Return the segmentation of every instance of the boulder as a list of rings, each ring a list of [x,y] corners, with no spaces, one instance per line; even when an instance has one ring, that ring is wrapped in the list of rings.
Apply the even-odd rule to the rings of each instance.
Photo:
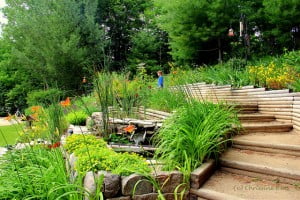
[[[153,191],[153,187],[151,183],[142,176],[141,175],[133,174],[132,175],[124,177],[122,177],[122,194],[126,196],[132,195],[133,193],[134,188],[135,188],[135,192],[134,195],[139,195],[152,193]]]
[[[99,171],[98,173],[94,173],[90,171],[89,173],[88,171],[84,179],[84,187],[91,195],[95,194],[97,187],[95,180],[95,178],[98,179],[102,174],[104,177],[104,179],[102,185],[102,190],[104,197],[109,198],[114,197],[119,193],[120,187],[120,179],[121,179],[119,175],[112,174],[108,172],[104,171]],[[84,199],[89,199],[86,195],[86,198]]]
[[[157,200],[158,194],[156,193],[151,193],[147,194],[139,195],[134,195],[132,198],[132,200]]]
[[[183,175],[182,173],[178,171],[166,172],[161,171],[160,173],[159,171],[155,177],[155,178],[158,182],[161,188],[162,193],[174,193],[175,189],[181,184],[183,183]],[[177,190],[177,192],[181,192],[185,187],[186,186],[180,186]]]
[[[120,189],[121,185],[121,177],[118,175],[113,174],[105,171],[100,171],[97,173],[97,177],[99,177],[102,175],[104,175],[104,182],[102,186],[102,190],[104,197],[108,198],[115,197],[118,193]]]

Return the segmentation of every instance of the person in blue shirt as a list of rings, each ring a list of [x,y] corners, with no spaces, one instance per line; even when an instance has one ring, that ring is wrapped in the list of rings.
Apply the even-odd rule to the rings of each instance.
[[[162,75],[162,71],[158,71],[157,73],[158,77],[158,86],[159,88],[163,88],[164,82],[163,76]]]

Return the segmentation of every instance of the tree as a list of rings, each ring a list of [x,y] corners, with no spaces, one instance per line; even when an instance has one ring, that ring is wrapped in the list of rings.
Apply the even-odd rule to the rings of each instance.
[[[92,64],[97,65],[102,56],[100,50],[104,46],[101,36],[102,32],[95,22],[94,16],[96,11],[95,7],[97,2],[92,0],[81,1],[65,0],[55,0],[51,1],[45,0],[6,0],[7,6],[3,9],[9,23],[3,29],[5,39],[11,42],[12,50],[12,56],[15,61],[18,68],[22,68],[29,73],[33,73],[37,81],[43,84],[44,88],[52,87],[56,87],[67,90],[79,89],[82,77],[84,76],[86,67]],[[96,52],[91,52],[93,48]]]
[[[281,51],[283,47],[290,48],[293,46],[291,35],[291,29],[296,26],[300,27],[300,0],[291,0],[287,1],[283,0],[271,0],[273,1],[264,0],[263,3],[265,16],[268,21],[270,25],[269,29],[266,33],[268,37],[274,37],[278,47],[281,47]]]
[[[131,38],[144,23],[141,17],[144,11],[149,5],[149,0],[99,0],[97,15],[97,21],[106,31],[106,38],[110,39],[110,43],[105,51],[112,56],[112,70],[118,70],[123,69],[126,64],[129,52],[131,45]]]
[[[170,39],[169,43],[171,48],[171,54],[174,60],[181,64],[186,64],[199,63],[204,62],[199,59],[203,53],[207,48],[212,49],[218,49],[217,40],[221,39],[222,35],[225,35],[229,25],[231,18],[235,12],[236,8],[236,0],[219,0],[211,1],[207,0],[203,1],[183,0],[176,1],[168,0],[154,0],[156,7],[159,26],[168,33]]]
[[[93,75],[94,69],[101,68],[104,55],[104,48],[107,43],[104,39],[104,33],[101,27],[96,23],[95,16],[97,9],[98,0],[83,0],[79,1],[71,0],[6,0],[7,6],[2,10],[9,21],[3,28],[3,45],[0,50],[4,52],[5,58],[0,59],[0,86],[3,93],[0,97],[0,105],[9,109],[24,108],[26,105],[26,96],[30,91],[38,89],[47,89],[52,87],[64,90],[70,94],[78,91],[81,86],[81,81],[84,76]]]

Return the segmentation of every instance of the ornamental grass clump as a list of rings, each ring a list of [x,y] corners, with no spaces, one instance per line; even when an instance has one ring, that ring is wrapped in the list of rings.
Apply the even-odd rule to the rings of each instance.
[[[167,170],[173,170],[175,169],[192,171],[202,164],[207,158],[216,158],[222,150],[225,142],[228,140],[227,137],[228,133],[232,130],[232,126],[234,125],[238,126],[239,122],[236,113],[233,108],[224,104],[215,104],[207,102],[200,102],[192,101],[181,108],[180,108],[169,118],[164,123],[155,139],[156,146],[158,148],[155,153],[155,158],[164,162],[165,164],[164,168]]]
[[[42,146],[34,146],[19,150],[14,150],[10,151],[2,157],[0,157],[0,199],[38,199],[42,200],[67,199],[71,199],[76,200],[83,199],[85,192],[81,185],[82,177],[78,179],[78,182],[70,183],[70,178],[65,167],[65,161],[62,153],[59,148],[50,149],[46,146],[40,145]]]

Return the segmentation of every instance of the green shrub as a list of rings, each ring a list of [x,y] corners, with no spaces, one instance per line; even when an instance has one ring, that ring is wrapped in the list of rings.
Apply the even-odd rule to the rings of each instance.
[[[88,116],[84,111],[74,111],[69,113],[68,113],[66,117],[67,121],[71,124],[76,125],[84,125],[86,124],[86,120]]]
[[[76,168],[80,173],[84,174],[89,171],[95,171],[104,170],[109,171],[115,174],[120,174],[118,175],[126,176],[136,172],[136,173],[141,172],[145,173],[146,172],[150,172],[150,168],[148,166],[145,159],[136,154],[132,153],[133,154],[127,153],[117,153],[110,149],[106,148],[101,148],[90,145],[88,148],[88,150],[82,149],[75,151],[75,153],[78,157],[76,164]]]
[[[52,88],[53,89],[43,90],[36,90],[29,93],[28,94],[26,99],[29,106],[42,105],[46,106],[52,104],[54,100],[55,101],[59,100],[64,94],[64,92],[58,89]]]
[[[155,158],[164,161],[166,170],[174,170],[175,168],[182,169],[187,167],[193,170],[202,164],[205,159],[212,157],[217,157],[222,148],[221,145],[224,141],[228,133],[232,128],[232,124],[238,124],[237,115],[233,109],[223,104],[215,104],[207,102],[202,103],[200,102],[192,101],[192,102],[177,110],[177,112],[165,121],[155,140],[158,148],[155,153]]]
[[[89,135],[75,134],[68,137],[67,137],[65,146],[64,146],[67,151],[72,152],[82,149],[86,150],[89,146],[93,146],[98,148],[105,147],[106,147],[107,144],[106,143],[103,139],[99,139],[94,136],[95,135]]]
[[[144,159],[136,154],[122,153],[116,153],[111,149],[107,148],[106,144],[103,139],[98,139],[94,136],[90,135],[72,135],[67,138],[65,148],[70,152],[74,152],[78,159],[76,163],[76,168],[80,174],[84,174],[88,171],[96,171],[103,170],[110,171],[113,173],[121,175],[128,175],[134,172],[150,172],[150,169]]]

